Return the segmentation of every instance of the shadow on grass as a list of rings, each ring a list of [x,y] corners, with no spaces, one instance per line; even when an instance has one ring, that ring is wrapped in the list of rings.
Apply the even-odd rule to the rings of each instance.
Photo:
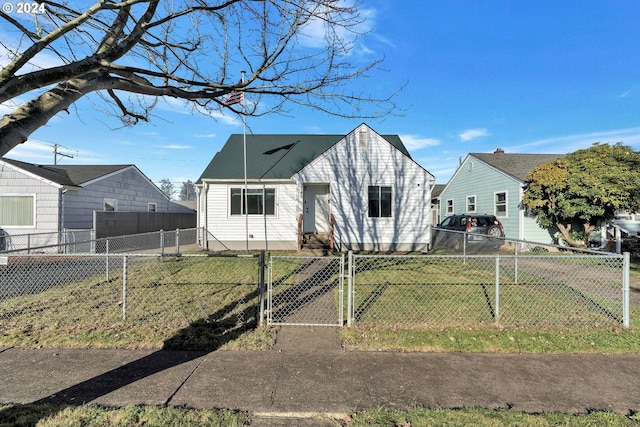
[[[67,406],[79,406],[93,401],[145,378],[166,370],[202,358],[201,362],[190,372],[189,376],[196,370],[207,354],[236,339],[245,333],[258,327],[255,306],[249,306],[240,312],[236,312],[238,304],[257,298],[257,290],[243,296],[240,300],[229,304],[209,316],[195,321],[166,340],[162,349],[141,358],[72,386],[61,390],[26,405],[13,405],[0,409],[0,425],[33,426],[40,420],[53,416]],[[170,399],[177,393],[186,381],[186,378],[163,404],[168,405]],[[60,363],[65,364],[62,357]]]

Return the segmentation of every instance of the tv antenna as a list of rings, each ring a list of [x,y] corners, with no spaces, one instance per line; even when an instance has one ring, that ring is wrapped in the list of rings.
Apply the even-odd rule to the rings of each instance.
[[[62,146],[58,144],[54,144],[53,146],[54,150],[54,165],[58,165],[58,157],[66,157],[71,159],[75,157],[75,156],[66,152],[60,152],[57,148],[62,148],[67,150],[71,150],[70,148]],[[76,149],[76,153],[77,155],[77,151]]]

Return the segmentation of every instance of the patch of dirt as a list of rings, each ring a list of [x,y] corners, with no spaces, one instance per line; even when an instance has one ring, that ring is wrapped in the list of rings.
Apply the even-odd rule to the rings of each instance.
[[[633,276],[629,278],[630,291],[630,295],[629,299],[630,305],[636,305],[640,306],[640,277]]]

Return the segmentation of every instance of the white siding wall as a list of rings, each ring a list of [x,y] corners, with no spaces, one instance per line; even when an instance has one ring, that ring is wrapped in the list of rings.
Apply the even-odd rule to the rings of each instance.
[[[43,180],[34,178],[11,167],[0,164],[0,194],[5,195],[36,195],[35,210],[35,227],[11,227],[0,223],[0,227],[8,233],[12,235],[47,232],[58,232],[58,219],[59,211],[58,207],[59,191],[57,187]]]
[[[293,177],[301,185],[307,183],[330,183],[330,207],[335,219],[336,244],[340,250],[353,249],[378,250],[426,250],[430,239],[431,217],[430,213],[431,191],[430,184],[433,177],[422,168],[365,125],[353,132]],[[370,185],[392,187],[392,212],[390,218],[368,218],[368,189]],[[361,140],[360,130],[366,130],[367,140]]]
[[[186,208],[169,202],[157,188],[153,185],[134,168],[130,168],[89,184],[77,190],[70,190],[65,193],[63,202],[64,206],[64,228],[93,228],[93,211],[104,211],[103,202],[104,198],[117,200],[117,211],[126,212],[147,212],[149,203],[156,203],[156,212],[184,212]]]
[[[268,249],[295,249],[297,242],[297,215],[300,211],[297,198],[298,192],[296,185],[291,183],[265,183],[266,188],[276,188],[276,210],[273,216],[250,215],[248,223],[249,249],[265,249],[265,227]],[[229,200],[231,188],[244,188],[244,182],[237,182],[233,183],[211,183],[207,192],[207,220],[206,225],[209,235],[210,249],[215,250],[226,249],[241,250],[246,248],[247,223],[244,215],[230,215]],[[249,183],[248,188],[262,188],[262,184]]]

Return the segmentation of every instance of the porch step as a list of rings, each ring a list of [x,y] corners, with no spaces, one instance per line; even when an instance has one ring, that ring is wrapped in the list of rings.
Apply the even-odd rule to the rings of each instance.
[[[302,249],[302,253],[308,253],[312,255],[325,255],[329,253],[330,249],[330,242],[329,237],[327,233],[308,233],[303,236]]]

